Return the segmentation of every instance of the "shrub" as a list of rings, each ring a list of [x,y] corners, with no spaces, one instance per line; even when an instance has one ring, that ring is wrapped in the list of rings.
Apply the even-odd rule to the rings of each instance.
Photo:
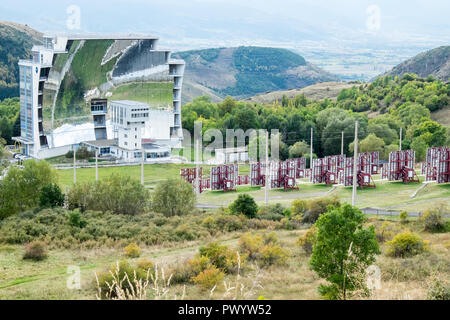
[[[238,257],[237,253],[232,251],[226,246],[219,245],[217,242],[212,242],[203,247],[200,247],[199,252],[200,256],[207,257],[210,261],[212,265],[226,273],[232,273],[237,272],[238,266]],[[242,266],[245,261],[245,256],[240,256]]]
[[[72,210],[74,211],[70,211],[67,215],[68,220],[70,225],[76,227],[80,228],[84,228],[87,224],[87,220],[83,219],[81,214],[79,210]]]
[[[423,214],[424,215],[420,218],[424,225],[424,230],[430,232],[441,232],[445,231],[446,227],[445,228],[445,223],[442,218],[442,216],[440,210],[436,209],[434,210],[428,210]]]
[[[303,223],[315,223],[320,215],[326,212],[329,205],[330,206],[339,207],[340,205],[339,199],[334,197],[332,198],[323,198],[306,201],[302,200],[295,200],[292,205],[291,212],[296,216],[302,216]]]
[[[284,211],[285,209],[281,206],[282,205],[278,203],[272,205],[264,206],[260,207],[258,213],[258,218],[261,219],[276,221],[279,221],[285,217]]]
[[[427,296],[429,300],[450,300],[450,286],[448,283],[444,284],[439,281],[435,281],[428,291],[428,295]]]
[[[256,203],[253,198],[250,195],[246,194],[239,194],[238,198],[229,206],[230,209],[233,214],[242,214],[246,216],[248,218],[252,218],[256,217],[258,211],[258,207]]]
[[[406,223],[408,222],[408,215],[407,211],[402,211],[399,216],[401,223],[405,224]]]
[[[180,179],[169,179],[158,184],[156,187],[152,197],[152,207],[155,212],[161,213],[168,217],[181,215],[190,213],[195,209],[196,197],[192,185]]]
[[[194,240],[197,237],[192,230],[192,229],[189,225],[185,224],[178,226],[175,230],[175,234],[181,239],[185,240],[190,241]]]
[[[308,254],[311,254],[313,249],[314,244],[317,242],[317,228],[313,225],[302,235],[298,238],[297,244],[302,247],[304,251]]]
[[[83,183],[77,184],[69,190],[67,196],[69,209],[80,208],[81,211],[90,210],[96,210],[104,212],[108,211],[117,214],[124,214],[135,215],[142,212],[147,208],[147,204],[149,197],[149,191],[138,181],[126,175],[111,174],[113,175],[93,183]]]
[[[379,222],[378,221],[372,225],[374,225],[377,240],[382,243],[383,242],[390,240],[392,240],[396,234],[400,233],[402,230],[398,225],[392,222],[387,221]]]
[[[287,261],[289,257],[289,251],[285,249],[278,245],[270,244],[264,246],[261,250],[260,259],[262,263],[263,266],[278,265],[283,265],[287,264]]]
[[[297,199],[293,201],[291,206],[291,210],[294,215],[302,215],[307,209],[307,201],[301,199]]]
[[[40,261],[45,259],[48,256],[45,243],[41,241],[34,241],[25,245],[25,252],[23,258],[24,259],[28,259],[36,261]]]
[[[388,246],[387,254],[394,257],[408,257],[413,256],[419,254],[423,252],[427,249],[427,243],[421,239],[418,235],[413,233],[409,231],[405,231],[396,235],[392,240],[387,242]]]
[[[239,238],[238,243],[239,248],[239,252],[240,252],[247,255],[249,259],[253,259],[254,260],[259,258],[260,251],[261,249],[264,245],[264,241],[262,236],[258,234],[253,234],[249,232]]]
[[[116,279],[123,280],[127,276],[130,281],[120,281],[120,288],[124,290],[130,290],[132,285],[132,279],[134,279],[134,275],[135,271],[132,267],[127,260],[124,260],[112,265],[108,271],[101,272],[95,275],[98,282],[98,286],[101,290],[103,297],[107,294],[111,295],[111,297],[115,297],[115,291],[111,289],[114,279],[115,275]],[[136,277],[142,279],[142,274],[136,272]]]
[[[125,254],[127,257],[132,258],[136,258],[140,256],[140,247],[134,243],[130,243],[129,245],[124,248]]]
[[[198,285],[204,290],[208,290],[212,288],[218,284],[223,279],[225,275],[222,271],[217,268],[213,267],[214,268],[207,269],[201,272],[195,277],[193,278],[193,282]]]
[[[51,183],[42,187],[42,188],[39,201],[39,205],[42,207],[52,207],[63,206],[64,204],[64,195],[61,191],[60,187],[56,184],[55,183]]]

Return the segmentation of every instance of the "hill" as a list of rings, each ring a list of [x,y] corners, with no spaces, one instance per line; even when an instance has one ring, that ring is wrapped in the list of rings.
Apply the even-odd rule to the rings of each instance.
[[[18,63],[19,59],[28,58],[30,54],[33,44],[42,42],[41,41],[42,34],[35,30],[24,25],[4,21],[0,21],[0,100],[19,95],[18,85],[19,73]]]
[[[313,100],[322,100],[327,98],[335,100],[338,96],[342,89],[346,89],[355,86],[355,82],[324,82],[320,83],[314,84],[313,85],[298,89],[275,91],[257,95],[251,97],[244,100],[249,102],[264,103],[270,103],[276,101],[280,102],[283,96],[292,99],[299,95],[304,94],[306,98]]]
[[[416,74],[420,77],[425,78],[430,75],[434,76],[434,77],[443,81],[448,81],[450,78],[450,46],[443,46],[422,53],[398,65],[391,70],[386,75],[400,76],[406,73],[412,73]]]
[[[338,81],[337,77],[321,69],[306,61],[302,56],[285,49],[262,47],[236,47],[234,48],[219,48],[185,51],[172,54],[174,57],[181,58],[186,61],[184,92],[184,103],[188,102],[195,96],[202,94],[210,95],[213,101],[221,99],[228,95],[237,98],[246,98],[261,93],[270,91],[285,90],[305,87],[316,83],[330,81]]]

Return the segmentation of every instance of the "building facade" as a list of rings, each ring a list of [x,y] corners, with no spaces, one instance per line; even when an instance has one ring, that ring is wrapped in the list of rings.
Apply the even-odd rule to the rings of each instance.
[[[150,139],[155,146],[180,147],[183,138],[181,122],[181,92],[185,65],[184,60],[170,59],[171,51],[157,49],[158,38],[146,35],[83,35],[59,36],[44,36],[43,45],[33,46],[31,60],[19,60],[20,82],[20,114],[21,136],[12,138],[20,144],[22,153],[38,159],[61,155],[83,142],[104,139],[114,139],[117,132],[112,122],[112,113],[108,112],[106,100],[113,101],[130,101],[147,105],[149,118],[142,127],[140,139],[123,140],[131,147],[142,144],[142,139]],[[128,129],[116,127],[122,131]],[[130,137],[138,136],[130,133]]]

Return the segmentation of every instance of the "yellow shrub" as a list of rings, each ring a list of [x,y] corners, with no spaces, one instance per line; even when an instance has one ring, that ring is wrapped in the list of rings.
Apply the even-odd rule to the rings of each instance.
[[[213,266],[210,261],[208,257],[202,256],[198,256],[189,260],[188,263],[190,269],[193,275],[197,275],[204,270],[212,268]]]
[[[154,263],[151,261],[145,258],[141,258],[137,263],[137,268],[142,270],[146,272],[147,272],[149,269],[151,273],[154,269]]]
[[[396,235],[392,240],[387,242],[388,247],[387,254],[394,257],[408,257],[416,255],[422,253],[428,249],[428,242],[423,240],[416,234],[409,231],[406,231]]]
[[[264,245],[264,240],[262,236],[258,234],[253,234],[249,232],[248,232],[239,238],[238,242],[239,248],[239,252],[240,252],[247,255],[249,259],[257,259],[259,255],[261,249]]]
[[[204,290],[208,290],[212,288],[218,284],[224,278],[225,274],[217,268],[213,267],[214,268],[207,269],[199,273],[197,276],[193,278],[193,282],[198,285]]]
[[[289,257],[289,251],[277,245],[270,244],[265,246],[261,249],[261,254],[260,259],[262,263],[264,266],[275,265],[284,265],[286,264]]]
[[[297,244],[302,247],[305,252],[309,254],[313,253],[312,252],[313,247],[317,240],[317,228],[313,225],[302,235],[301,235],[297,241]]]
[[[134,243],[130,243],[129,245],[124,248],[125,254],[128,257],[132,258],[136,258],[140,256],[140,247]]]

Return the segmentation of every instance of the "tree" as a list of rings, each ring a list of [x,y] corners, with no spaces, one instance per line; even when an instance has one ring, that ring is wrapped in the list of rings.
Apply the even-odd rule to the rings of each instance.
[[[41,207],[52,207],[63,206],[64,204],[64,195],[61,191],[60,187],[56,184],[55,183],[51,183],[46,185],[42,188],[39,203]]]
[[[304,141],[299,141],[290,147],[289,148],[289,158],[298,158],[309,153],[310,151],[310,146]]]
[[[385,144],[383,140],[383,139],[378,138],[375,134],[369,134],[367,137],[359,142],[359,146],[358,151],[361,152],[366,152],[377,151],[382,152],[384,149]],[[349,151],[352,152],[354,151],[354,142],[352,142],[349,146]]]
[[[247,218],[252,218],[256,217],[258,211],[258,207],[256,203],[253,198],[250,195],[246,194],[240,194],[236,200],[229,206],[230,209],[233,214],[244,214]]]
[[[430,120],[426,120],[417,125],[414,129],[413,134],[413,139],[420,136],[423,138],[429,147],[434,147],[443,146],[446,140],[446,131],[445,127],[438,123],[434,121]]]
[[[95,182],[79,183],[72,187],[67,194],[67,198],[69,209],[73,210],[78,208],[82,211],[89,210],[96,210],[104,212],[108,211],[115,214],[125,214],[134,215],[140,213],[146,209],[149,197],[149,191],[138,181],[126,175],[113,174],[108,177]]]
[[[24,168],[20,169],[19,167],[13,166],[10,167],[4,179],[0,183],[0,218],[4,218],[6,217],[27,209],[37,207],[39,201],[42,188],[48,184],[57,182],[57,174],[55,169],[45,161],[28,160],[24,162]]]
[[[245,132],[249,129],[256,129],[257,127],[257,116],[255,111],[251,106],[245,105],[245,107],[241,108],[239,108],[234,117],[235,127],[235,129],[241,129]]]
[[[419,136],[419,137],[414,138],[410,146],[415,152],[416,161],[424,161],[425,159],[428,146],[428,145],[423,136]]]
[[[194,209],[196,198],[192,185],[180,179],[169,179],[158,184],[152,197],[152,209],[157,212],[162,213],[167,216],[183,215],[192,212]]]
[[[317,237],[317,241],[313,248],[313,252],[310,260],[310,264],[313,270],[322,278],[326,279],[330,284],[319,286],[319,293],[324,296],[333,299],[346,299],[349,292],[360,289],[367,291],[363,275],[366,268],[375,261],[375,255],[380,253],[379,247],[373,226],[367,229],[363,229],[363,224],[366,219],[364,215],[360,210],[346,204],[340,207],[329,207],[328,212],[320,216],[315,225],[318,231]]]

